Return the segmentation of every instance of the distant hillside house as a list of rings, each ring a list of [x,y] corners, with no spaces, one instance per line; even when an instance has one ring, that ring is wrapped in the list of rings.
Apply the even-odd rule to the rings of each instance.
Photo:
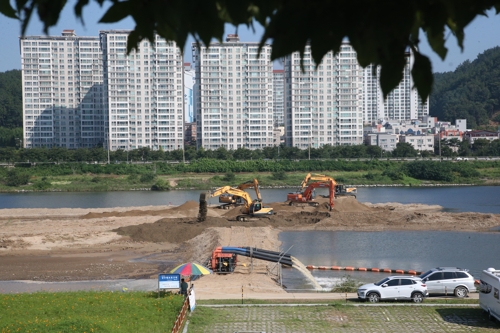
[[[465,132],[463,136],[464,140],[468,140],[472,146],[475,140],[480,139],[485,139],[491,141],[495,140],[500,139],[500,133],[498,132],[489,131],[481,130],[472,130],[474,131]]]

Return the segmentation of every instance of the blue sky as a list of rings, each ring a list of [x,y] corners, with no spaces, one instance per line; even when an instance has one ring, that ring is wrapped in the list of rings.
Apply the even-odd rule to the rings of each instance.
[[[467,59],[474,60],[478,54],[490,48],[500,45],[500,15],[495,15],[494,11],[489,11],[487,17],[478,17],[465,29],[465,50],[461,52],[454,37],[449,35],[446,45],[449,50],[446,58],[443,62],[438,56],[434,54],[424,38],[419,47],[423,53],[430,57],[435,72],[453,71],[456,67]],[[114,24],[98,24],[99,19],[105,11],[92,1],[84,10],[85,27],[74,18],[72,2],[68,1],[72,5],[67,5],[63,11],[57,26],[50,28],[49,35],[60,35],[63,29],[74,29],[77,35],[84,36],[97,36],[99,30],[112,29],[132,29],[135,22],[131,19],[126,19]],[[20,33],[20,25],[18,21],[6,17],[0,14],[0,30],[2,34],[0,39],[2,47],[0,51],[0,72],[13,69],[20,69],[19,37]],[[240,26],[238,32],[241,41],[258,41],[263,31],[263,27],[257,26],[255,33],[244,26]],[[28,27],[26,35],[43,35],[43,27],[35,15]],[[191,54],[189,46],[193,39],[189,39],[185,50],[186,62],[191,62]],[[230,25],[226,25],[226,33],[235,33],[235,28]]]

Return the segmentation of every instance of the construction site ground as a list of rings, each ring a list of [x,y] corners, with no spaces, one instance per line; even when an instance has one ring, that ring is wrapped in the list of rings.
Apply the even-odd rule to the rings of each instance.
[[[273,207],[276,214],[267,219],[245,222],[237,222],[232,220],[239,212],[239,207],[228,211],[212,207],[208,208],[208,219],[203,222],[197,222],[198,202],[190,201],[176,207],[166,206],[102,209],[0,209],[0,281],[20,280],[62,282],[74,281],[132,279],[149,279],[156,280],[159,273],[166,273],[177,264],[190,261],[205,262],[216,246],[249,246],[271,250],[279,250],[278,233],[284,230],[340,230],[363,231],[404,230],[441,230],[486,232],[500,225],[500,215],[475,213],[442,213],[439,206],[384,204],[362,204],[352,197],[336,198],[334,211],[328,211],[327,199],[319,199],[320,207],[291,207],[283,202],[270,203],[265,205]],[[278,299],[286,293],[269,273],[269,263],[255,260],[251,268],[250,258],[241,258],[234,274],[205,276],[195,281],[197,295],[206,299],[231,295],[241,295],[242,285],[246,299],[265,294],[270,299]]]

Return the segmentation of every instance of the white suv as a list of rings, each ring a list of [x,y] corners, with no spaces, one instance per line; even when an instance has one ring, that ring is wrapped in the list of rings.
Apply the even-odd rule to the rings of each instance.
[[[476,290],[474,277],[468,273],[468,270],[456,267],[437,267],[422,274],[420,277],[426,284],[428,288],[429,294],[453,294],[457,297],[467,297],[468,293]]]
[[[419,277],[409,276],[389,276],[376,283],[366,284],[360,287],[357,292],[359,300],[367,300],[373,303],[377,303],[380,300],[395,300],[410,299],[417,303],[423,302],[424,298],[428,296],[428,292],[426,286]]]

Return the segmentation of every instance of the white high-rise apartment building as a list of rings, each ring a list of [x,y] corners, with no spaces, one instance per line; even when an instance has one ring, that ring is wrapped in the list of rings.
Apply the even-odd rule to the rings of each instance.
[[[275,126],[279,126],[284,124],[284,70],[277,69],[273,71],[273,117]]]
[[[102,59],[98,37],[77,37],[73,30],[64,30],[61,36],[26,36],[20,38],[20,45],[22,69],[23,104],[23,124],[24,148],[44,147],[89,148],[105,144],[105,129],[107,120],[104,99]]]
[[[316,71],[316,66],[311,56],[310,47],[306,47],[303,61],[305,72],[301,69],[299,53],[295,53],[285,58],[285,145],[306,149],[310,147],[320,147],[324,145],[353,145],[362,144],[363,136],[362,91],[363,87],[362,76],[362,69],[357,62],[356,54],[353,48],[347,43],[343,43],[340,52],[334,56],[332,52],[327,53]]]
[[[395,89],[389,93],[386,99],[384,99],[380,84],[380,66],[376,67],[376,72],[374,73],[374,66],[372,65],[366,67],[363,72],[363,81],[364,85],[363,98],[363,118],[364,122],[369,123],[382,119],[401,120],[413,120],[420,119],[429,114],[429,104],[428,99],[424,104],[418,94],[417,90],[413,89],[414,83],[411,75],[411,71],[414,61],[413,53],[409,52],[406,55],[407,61],[403,71],[403,79]]]
[[[138,49],[132,51],[127,55],[127,42],[129,30],[109,30],[100,32],[104,64],[104,85],[106,89],[107,105],[109,112],[109,141],[111,150],[121,149],[126,150],[148,147],[154,150],[174,150],[183,148],[184,107],[183,86],[183,58],[180,50],[174,42],[168,42],[157,35],[154,44],[144,40],[140,42]]]
[[[197,129],[197,146],[213,150],[222,147],[229,149],[236,149],[242,147],[250,149],[259,149],[273,145],[273,68],[270,60],[271,52],[271,45],[265,45],[258,56],[258,42],[240,42],[238,35],[228,35],[225,43],[212,43],[208,48],[202,47],[199,50],[195,42],[192,47],[196,75],[195,92],[195,102]]]

